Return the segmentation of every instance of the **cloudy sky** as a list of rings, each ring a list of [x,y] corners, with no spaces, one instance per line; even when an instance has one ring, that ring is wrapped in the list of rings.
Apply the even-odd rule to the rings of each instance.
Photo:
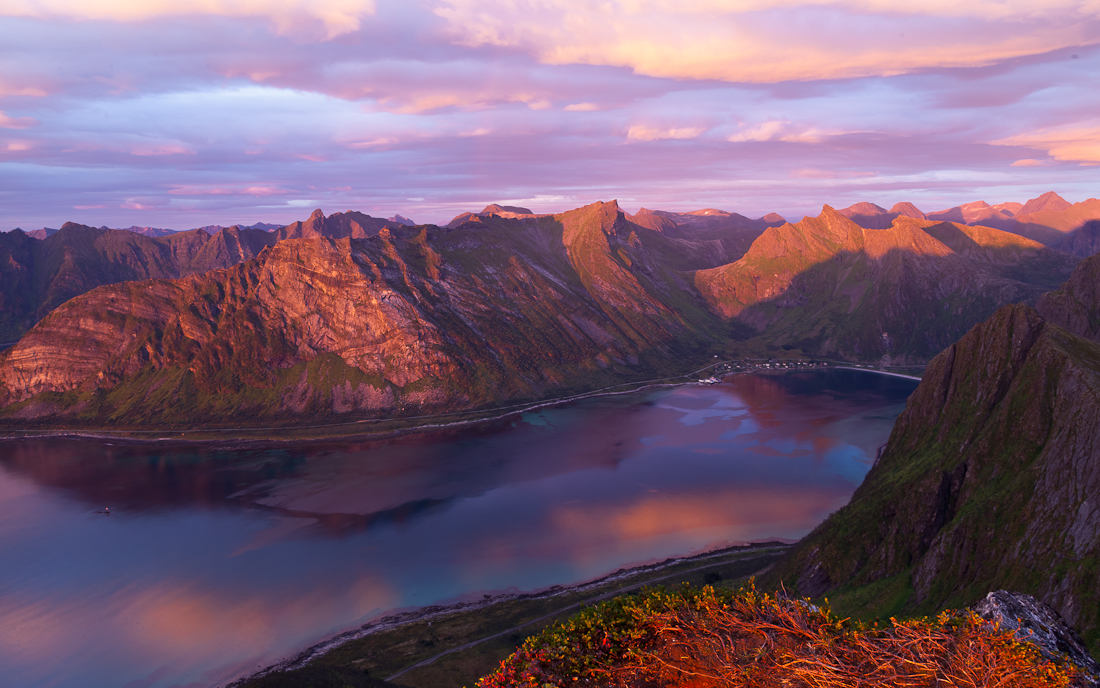
[[[327,213],[355,209],[380,217],[400,213],[420,222],[444,223],[459,212],[499,201],[549,213],[616,197],[626,210],[719,208],[757,217],[773,210],[791,219],[864,200],[887,206],[908,199],[927,212],[974,200],[1023,201],[1052,189],[1074,202],[1100,195],[1100,0],[477,0],[0,0],[0,229],[58,227],[67,219],[93,225],[187,228],[209,224],[293,221],[320,207]]]

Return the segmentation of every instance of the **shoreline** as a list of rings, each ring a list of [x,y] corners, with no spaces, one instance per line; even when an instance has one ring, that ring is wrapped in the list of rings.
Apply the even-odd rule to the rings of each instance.
[[[0,442],[24,439],[55,438],[91,439],[130,443],[160,443],[169,442],[192,445],[232,446],[247,445],[311,443],[329,441],[375,440],[422,432],[440,431],[499,421],[539,409],[600,397],[624,395],[657,388],[699,384],[701,380],[689,378],[717,366],[729,364],[733,361],[721,361],[681,376],[646,381],[630,382],[574,395],[483,410],[487,415],[477,415],[479,411],[462,411],[405,418],[388,418],[366,419],[321,425],[279,426],[252,428],[192,428],[184,430],[119,430],[120,434],[112,434],[108,431],[0,429]],[[361,426],[366,424],[437,419],[470,414],[474,417],[450,422],[426,422],[405,427],[381,431],[285,438],[273,437],[232,436],[228,433],[271,432],[295,432]],[[771,375],[783,373],[827,370],[853,370],[918,381],[919,377],[870,368],[827,364],[818,367],[787,370],[766,369],[728,372],[722,378],[748,374]],[[184,437],[188,433],[200,435],[227,432],[225,437],[202,437],[194,440]],[[628,390],[615,390],[626,385],[642,385]],[[157,437],[135,437],[130,435],[162,435]]]
[[[458,612],[478,611],[508,601],[547,599],[571,593],[582,592],[611,583],[627,580],[638,575],[654,572],[680,564],[716,558],[735,553],[790,547],[796,542],[786,542],[781,539],[772,539],[706,551],[693,555],[669,558],[658,562],[619,569],[599,578],[571,585],[555,585],[529,593],[513,593],[509,592],[486,596],[480,600],[439,605],[430,605],[392,613],[321,641],[296,654],[289,656],[246,676],[241,676],[220,687],[232,688],[275,672],[298,669],[344,644],[376,633]]]
[[[836,366],[832,369],[845,370],[850,370],[868,372],[894,377],[918,381],[922,381],[921,377],[914,376],[882,370],[863,368],[851,366]]]

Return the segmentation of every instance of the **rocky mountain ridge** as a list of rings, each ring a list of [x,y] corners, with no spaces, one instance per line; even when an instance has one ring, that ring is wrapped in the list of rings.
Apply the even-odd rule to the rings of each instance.
[[[660,236],[629,223],[613,202],[541,219],[520,236],[501,218],[455,229],[386,227],[366,238],[287,238],[233,267],[183,279],[130,282],[100,287],[57,308],[0,358],[0,402],[12,417],[66,416],[170,422],[174,419],[276,418],[288,414],[393,413],[405,408],[448,410],[544,396],[549,390],[597,381],[604,372],[632,368],[645,356],[668,357],[710,318],[684,279],[651,259],[645,238],[659,243]],[[318,213],[289,232],[304,234],[325,223]],[[345,229],[353,227],[346,217],[336,219]]]
[[[897,217],[908,217],[975,226],[979,225],[991,227],[1030,238],[1051,247],[1085,257],[1096,251],[1081,253],[1067,248],[1071,236],[1083,228],[1089,221],[1100,220],[1100,200],[1093,198],[1073,205],[1051,190],[1025,203],[1010,202],[992,205],[981,200],[926,214],[911,203],[898,203],[889,211],[872,203],[862,202],[838,211],[861,226],[870,229],[887,229]]]

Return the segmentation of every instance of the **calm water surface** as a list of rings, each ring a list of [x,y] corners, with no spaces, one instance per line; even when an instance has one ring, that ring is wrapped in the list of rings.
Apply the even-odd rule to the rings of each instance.
[[[398,609],[459,600],[495,591],[526,591],[592,579],[624,566],[770,537],[798,539],[850,498],[916,383],[852,370],[770,376],[737,376],[720,385],[692,386],[597,399],[538,411],[484,426],[376,441],[233,448],[50,439],[0,443],[0,672],[4,685],[81,687],[208,686],[223,683],[338,632]]]

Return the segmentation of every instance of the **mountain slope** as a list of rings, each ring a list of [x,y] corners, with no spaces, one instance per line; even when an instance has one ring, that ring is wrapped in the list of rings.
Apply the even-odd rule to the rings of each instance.
[[[973,604],[991,590],[1006,589],[1028,593],[1051,605],[1084,636],[1094,656],[1100,649],[1100,589],[1095,585],[1100,568],[1100,428],[1100,346],[1047,321],[1027,305],[1005,306],[935,358],[898,420],[883,453],[849,502],[800,543],[771,579],[809,596],[827,594],[840,605],[849,604],[871,614],[921,613]]]
[[[1047,249],[1037,242],[994,229],[898,217],[888,230],[865,229],[826,205],[820,216],[766,230],[738,262],[695,273],[695,284],[714,311],[726,318],[737,318],[766,333],[773,343],[806,351],[865,360],[888,356],[895,361],[925,361],[1005,303],[1033,300],[1068,277],[1076,258]]]
[[[562,387],[590,388],[599,381],[647,371],[644,356],[665,359],[711,319],[684,279],[652,262],[642,235],[659,242],[660,237],[627,222],[615,203],[603,203],[539,220],[522,233],[514,232],[513,220],[498,218],[452,230],[436,228],[384,228],[367,239],[286,239],[240,265],[184,279],[124,283],[98,288],[57,308],[0,358],[0,402],[14,418],[61,414],[83,418],[165,423],[356,412],[375,415],[408,409],[453,410],[539,397]]]

